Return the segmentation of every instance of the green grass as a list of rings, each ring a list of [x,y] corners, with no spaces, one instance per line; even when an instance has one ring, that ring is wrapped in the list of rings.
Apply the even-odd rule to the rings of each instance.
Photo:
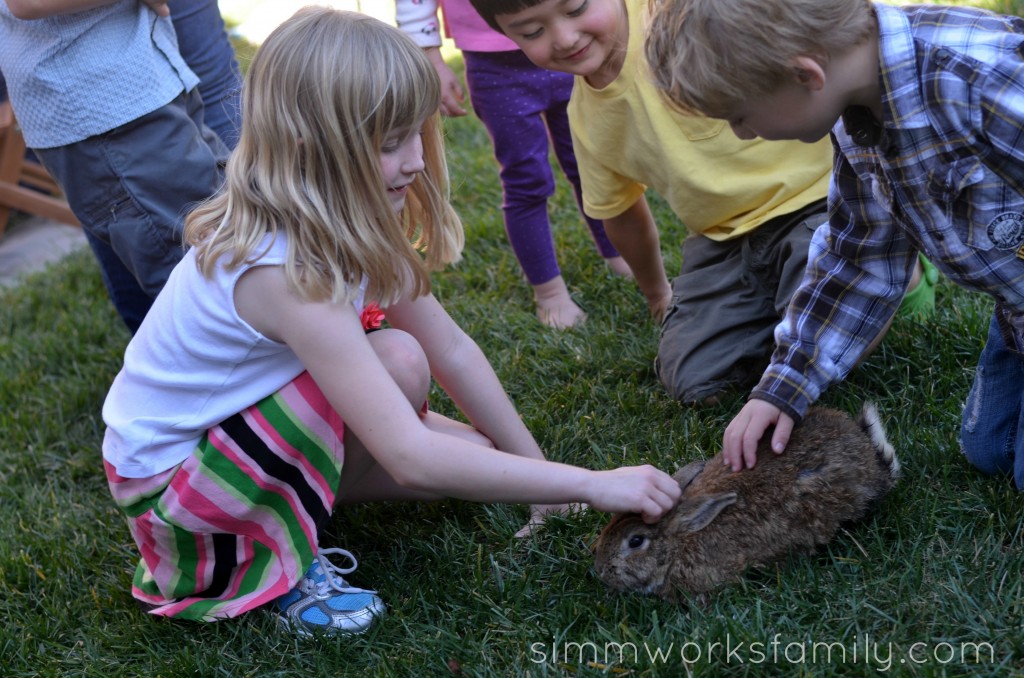
[[[525,507],[449,501],[416,505],[371,505],[339,511],[323,544],[351,549],[361,561],[354,583],[378,588],[390,614],[377,628],[359,639],[301,641],[278,629],[270,615],[257,611],[234,620],[204,625],[149,618],[134,606],[129,590],[136,549],[105,487],[100,451],[103,429],[99,410],[128,338],[105,296],[96,265],[83,251],[0,297],[0,676],[341,676],[520,675],[833,675],[990,676],[1024,675],[1023,500],[1006,479],[981,477],[960,456],[956,441],[960,411],[991,313],[989,300],[941,283],[936,315],[924,322],[899,321],[880,348],[849,380],[828,392],[823,402],[853,412],[866,400],[876,401],[905,468],[901,484],[868,521],[843,533],[818,554],[751,574],[704,605],[673,605],[639,596],[611,594],[593,575],[587,546],[608,517],[596,512],[552,521],[542,533],[522,542],[512,536],[528,517]],[[530,295],[502,232],[499,188],[488,141],[478,121],[470,117],[447,123],[454,199],[468,229],[465,261],[434,279],[437,296],[489,355],[527,423],[551,458],[598,468],[648,461],[668,470],[716,452],[725,425],[742,404],[741,394],[707,409],[688,409],[665,397],[651,370],[658,335],[633,284],[610,276],[591,244],[564,184],[551,207],[565,277],[590,318],[585,327],[567,332],[546,331],[533,318]],[[679,226],[656,200],[668,270],[678,269]],[[450,402],[438,394],[433,407],[452,413]],[[975,663],[972,644],[986,644]]]

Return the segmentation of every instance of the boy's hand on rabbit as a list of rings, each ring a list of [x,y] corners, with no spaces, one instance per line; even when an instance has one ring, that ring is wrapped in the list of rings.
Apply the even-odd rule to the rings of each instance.
[[[667,474],[649,465],[643,465],[596,472],[596,480],[590,493],[590,505],[599,510],[614,513],[639,513],[645,523],[654,523],[675,506],[681,495],[681,490],[677,481]]]
[[[757,399],[751,399],[730,423],[724,434],[722,451],[723,461],[735,471],[755,467],[758,444],[765,431],[771,426],[775,426],[771,441],[771,449],[776,454],[781,454],[785,449],[794,425],[793,419],[769,402]]]
[[[531,535],[535,529],[544,524],[547,518],[551,515],[567,515],[579,513],[587,509],[587,504],[573,503],[571,504],[536,504],[531,506],[531,516],[529,522],[514,534],[515,538],[523,538]]]

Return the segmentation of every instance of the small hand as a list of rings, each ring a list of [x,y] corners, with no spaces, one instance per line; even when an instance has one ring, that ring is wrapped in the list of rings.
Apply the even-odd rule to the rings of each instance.
[[[595,478],[597,482],[590,494],[591,498],[590,505],[599,510],[615,513],[640,513],[645,523],[654,523],[675,506],[682,494],[678,482],[669,475],[649,465],[643,465],[596,472]]]
[[[649,310],[654,322],[661,325],[667,312],[671,305],[672,301],[671,287],[666,293],[660,294],[656,297],[647,299]]]
[[[752,469],[756,463],[758,443],[766,430],[774,424],[775,428],[771,442],[771,449],[776,454],[780,454],[784,451],[794,425],[794,420],[774,405],[763,400],[751,399],[729,424],[724,434],[722,452],[724,461],[735,471],[743,470],[744,466]]]
[[[465,98],[463,89],[458,77],[445,61],[438,47],[430,47],[425,50],[428,59],[434,67],[440,79],[442,96],[440,107],[442,114],[451,117],[459,117],[464,116],[468,113],[462,106]]]
[[[521,538],[529,536],[534,532],[534,530],[544,524],[547,518],[552,515],[567,515],[584,511],[588,508],[586,504],[572,503],[574,504],[539,504],[531,506],[531,517],[527,524],[515,533],[515,538]]]
[[[170,11],[168,5],[168,0],[142,0],[142,2],[151,8],[158,16],[165,17],[170,17]]]

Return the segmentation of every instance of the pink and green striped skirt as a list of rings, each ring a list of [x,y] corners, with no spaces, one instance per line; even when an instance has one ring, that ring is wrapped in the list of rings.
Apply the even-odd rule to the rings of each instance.
[[[176,467],[152,477],[137,479],[120,477],[112,466],[105,464],[109,485],[116,503],[124,512],[141,555],[132,584],[132,593],[152,614],[205,621],[235,616],[269,602],[291,590],[314,559],[319,536],[331,515],[342,468],[344,424],[307,372],[301,375],[281,390],[209,430],[190,457]]]

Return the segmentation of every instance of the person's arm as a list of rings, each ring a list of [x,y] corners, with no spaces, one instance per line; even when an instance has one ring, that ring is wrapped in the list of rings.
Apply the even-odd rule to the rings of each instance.
[[[542,504],[587,503],[603,511],[640,513],[653,522],[671,508],[679,497],[678,485],[668,474],[648,466],[596,471],[536,458],[538,449],[509,402],[490,367],[482,365],[480,351],[449,328],[454,324],[432,296],[394,306],[389,321],[414,335],[422,344],[433,369],[437,369],[454,399],[468,410],[467,417],[498,445],[506,445],[511,454],[429,429],[374,353],[352,304],[313,303],[300,301],[288,287],[281,266],[256,267],[245,274],[236,291],[236,303],[243,318],[268,337],[285,343],[294,351],[352,433],[365,445],[380,466],[402,487],[474,501]]]
[[[490,439],[499,450],[528,458],[543,459],[544,455],[531,434],[522,421],[489,362],[480,348],[451,318],[433,295],[429,294],[412,301],[406,301],[385,309],[385,315],[392,326],[406,331],[416,337],[427,356],[433,377],[463,413],[474,427]]]
[[[393,327],[406,330],[415,335],[426,353],[433,377],[475,428],[487,437],[501,451],[532,459],[545,460],[544,454],[522,421],[489,362],[479,347],[452,319],[431,294],[416,300],[396,305],[386,310],[385,314]],[[569,510],[568,502],[536,504],[531,506],[531,520],[516,536],[523,536],[552,513],[564,513]]]
[[[440,24],[437,17],[438,0],[395,0],[396,25],[418,45],[424,49],[426,55],[437,72],[441,82],[441,113],[454,118],[468,114],[462,106],[465,97],[461,82],[444,60],[440,50],[441,41]]]
[[[888,211],[878,204],[870,187],[863,185],[842,152],[837,149],[834,178],[830,190],[830,222],[813,235],[808,258],[807,274],[775,332],[777,345],[770,364],[739,415],[730,423],[723,438],[723,459],[735,470],[755,465],[757,443],[770,425],[777,425],[772,440],[773,452],[783,453],[791,430],[828,386],[841,380],[859,363],[868,349],[886,329],[905,292],[917,261],[917,252],[893,222]]]
[[[8,7],[13,15],[17,18],[27,20],[39,19],[68,13],[77,12],[112,4],[117,0],[7,0]],[[166,0],[139,0],[144,4],[150,7],[157,15],[165,17],[171,15]]]
[[[660,239],[656,224],[645,198],[641,196],[634,204],[621,214],[603,220],[605,231],[609,239],[627,262],[640,289],[646,298],[649,309],[655,321],[660,323],[671,303],[672,289],[666,274],[660,247]]]

